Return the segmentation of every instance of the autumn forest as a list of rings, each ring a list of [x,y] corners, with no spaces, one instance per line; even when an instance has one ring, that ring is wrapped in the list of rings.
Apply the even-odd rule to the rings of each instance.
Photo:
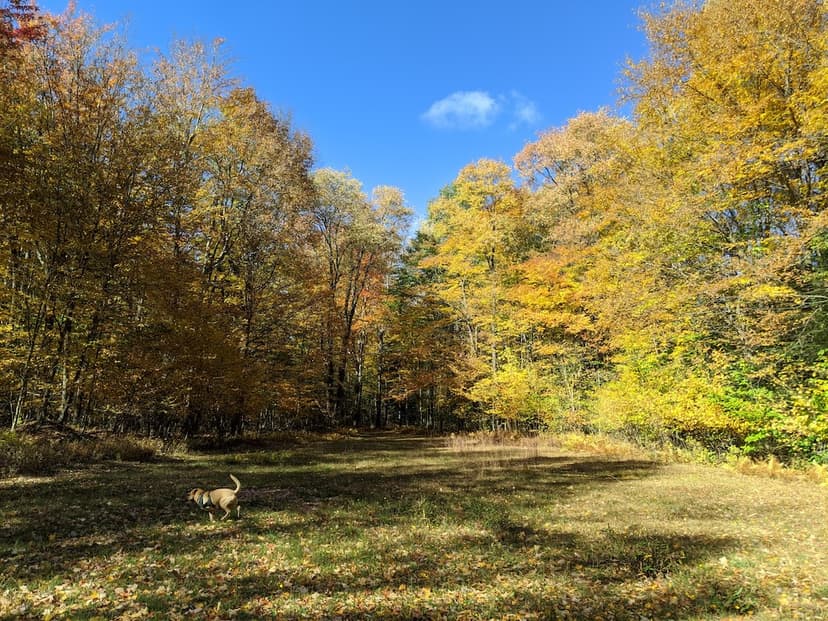
[[[600,432],[758,457],[828,461],[828,11],[821,0],[682,0],[640,16],[650,49],[645,59],[630,61],[621,79],[626,117],[604,110],[581,113],[529,142],[510,162],[483,160],[467,164],[433,201],[417,231],[402,191],[389,185],[367,190],[349,172],[314,167],[313,140],[233,74],[220,45],[180,42],[149,60],[138,55],[118,32],[84,15],[49,16],[22,0],[6,0],[0,7],[0,422],[8,430],[41,420],[162,437],[405,425],[437,431],[488,429]]]

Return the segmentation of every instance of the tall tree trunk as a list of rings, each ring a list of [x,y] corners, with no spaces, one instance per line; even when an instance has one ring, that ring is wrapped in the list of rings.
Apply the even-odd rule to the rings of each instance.
[[[335,391],[334,416],[334,420],[336,424],[340,424],[344,422],[347,416],[346,397],[346,392],[345,388],[347,375],[346,370],[346,362],[344,354],[337,369],[337,374]]]
[[[26,360],[22,371],[21,378],[20,387],[12,415],[11,428],[13,430],[23,422],[25,402],[27,398],[33,358],[36,347],[36,342],[45,318],[46,303],[45,299],[41,301],[29,339]]]
[[[382,413],[384,400],[383,389],[383,381],[384,369],[383,365],[384,349],[384,337],[385,331],[381,328],[377,333],[378,344],[376,370],[377,379],[376,386],[375,411],[375,417],[374,426],[379,429],[383,427]]]

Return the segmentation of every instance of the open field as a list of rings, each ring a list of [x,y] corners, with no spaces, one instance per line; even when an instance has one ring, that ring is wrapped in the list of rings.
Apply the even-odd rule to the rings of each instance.
[[[400,435],[370,435],[224,454],[196,454],[154,464],[114,462],[42,478],[0,480],[0,619],[253,619],[268,618],[631,619],[828,619],[828,488],[804,481],[747,476],[716,468],[568,452],[548,446],[450,445],[446,440]],[[228,472],[241,478],[242,519],[214,523],[184,498],[188,488],[229,486]]]

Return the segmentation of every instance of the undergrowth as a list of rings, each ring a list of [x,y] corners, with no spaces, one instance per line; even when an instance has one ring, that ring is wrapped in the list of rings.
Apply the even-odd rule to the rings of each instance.
[[[647,459],[665,463],[703,464],[721,466],[742,474],[775,478],[802,478],[828,486],[828,464],[799,461],[785,464],[772,455],[764,459],[758,459],[745,455],[736,449],[724,454],[713,452],[696,443],[686,441],[682,447],[668,442],[652,443],[643,443],[604,433],[589,434],[574,432],[547,434],[524,434],[513,432],[498,432],[481,431],[464,434],[451,434],[446,440],[447,446],[459,452],[482,452],[496,450],[506,450],[538,453],[541,449],[561,449],[625,459]]]
[[[0,476],[28,475],[39,476],[51,475],[61,470],[75,466],[112,460],[144,462],[154,460],[170,450],[162,441],[133,436],[113,435],[100,436],[85,434],[63,435],[22,433],[7,431],[0,433]]]

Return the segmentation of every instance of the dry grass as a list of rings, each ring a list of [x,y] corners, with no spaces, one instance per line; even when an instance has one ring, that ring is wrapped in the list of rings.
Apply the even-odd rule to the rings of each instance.
[[[738,457],[728,460],[727,467],[742,474],[769,478],[786,479],[803,479],[819,484],[828,485],[828,465],[811,463],[792,467],[786,467],[776,457],[772,456],[764,460],[759,461],[744,457]]]
[[[51,430],[39,430],[35,432],[12,433],[10,432],[0,433],[0,476],[21,475],[47,475],[83,464],[90,464],[112,460],[142,462],[151,461],[168,452],[170,447],[158,440],[132,436],[122,436],[110,434],[98,434],[62,433]]]

